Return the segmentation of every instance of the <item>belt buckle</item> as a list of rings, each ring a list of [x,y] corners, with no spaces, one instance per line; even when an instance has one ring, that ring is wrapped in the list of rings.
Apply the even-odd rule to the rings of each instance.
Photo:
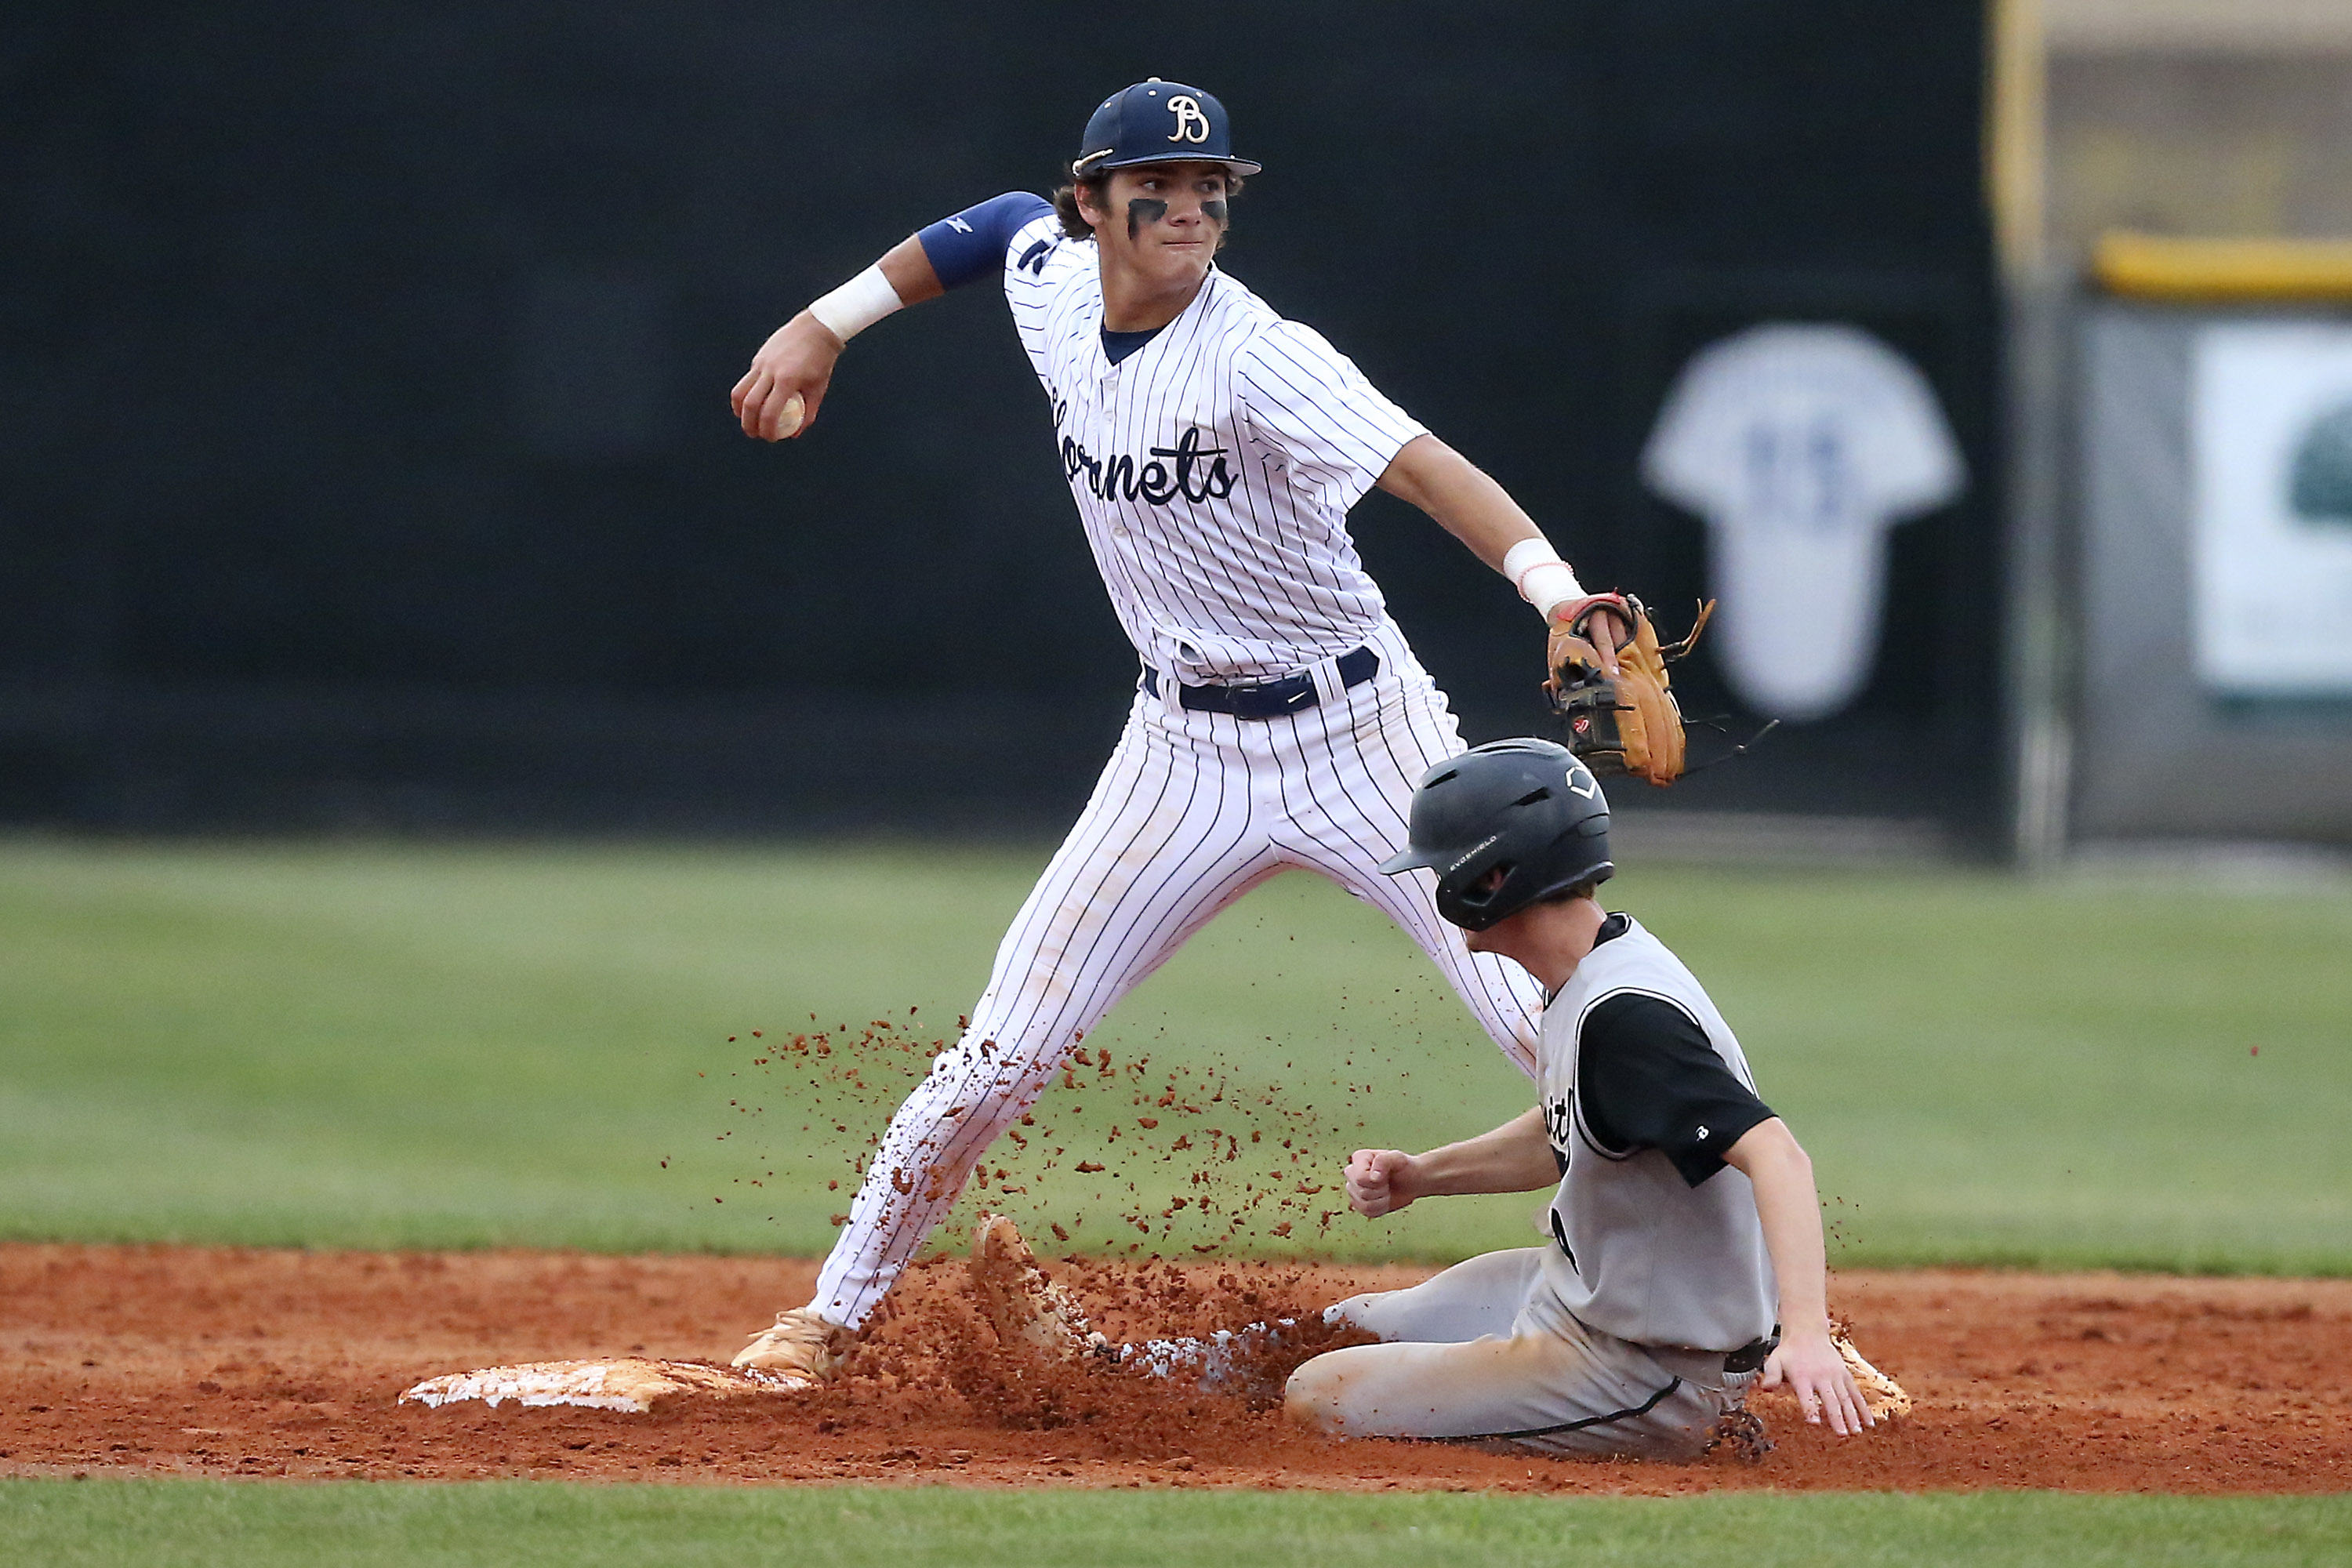
[[[1318,705],[1322,699],[1313,669],[1307,669],[1271,679],[1243,684],[1203,683],[1196,686],[1171,676],[1179,708],[1258,720],[1294,715]],[[1381,666],[1379,656],[1366,645],[1340,657],[1339,664],[1357,663],[1357,670],[1338,670],[1338,683],[1344,690],[1372,678]],[[1157,667],[1144,666],[1140,687],[1155,699],[1162,696],[1162,686]]]

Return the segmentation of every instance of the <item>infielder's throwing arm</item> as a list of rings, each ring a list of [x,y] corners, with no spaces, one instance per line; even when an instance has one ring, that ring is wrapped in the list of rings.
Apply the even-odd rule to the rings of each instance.
[[[1055,200],[1007,193],[926,227],[786,323],[759,352],[731,397],[746,434],[770,440],[806,436],[822,416],[835,363],[850,340],[890,313],[970,283],[998,280],[1052,411],[1059,461],[1115,610],[1142,664],[1126,730],[1085,810],[1006,933],[968,1030],[892,1118],[809,1307],[784,1312],[737,1361],[818,1379],[956,1199],[974,1163],[1047,1084],[1073,1043],[1211,917],[1256,883],[1289,868],[1318,871],[1388,913],[1427,952],[1488,1034],[1522,1071],[1536,1071],[1538,990],[1517,967],[1471,952],[1435,910],[1427,877],[1383,878],[1378,868],[1403,844],[1412,781],[1462,744],[1454,717],[1391,617],[1347,532],[1346,511],[1376,483],[1423,509],[1547,616],[1598,620],[1604,650],[1622,641],[1613,621],[1502,488],[1403,413],[1316,331],[1281,316],[1214,264],[1242,180],[1260,166],[1233,153],[1223,106],[1199,89],[1154,79],[1103,100]]]

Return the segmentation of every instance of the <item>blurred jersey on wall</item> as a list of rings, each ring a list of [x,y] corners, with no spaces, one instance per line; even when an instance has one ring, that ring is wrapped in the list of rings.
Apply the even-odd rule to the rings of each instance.
[[[1885,580],[1885,533],[1897,523],[1954,500],[1965,481],[1965,467],[1930,386],[1916,366],[1867,331],[1842,324],[1770,324],[1754,327],[1701,350],[1677,378],[1643,455],[1643,476],[1658,493],[1708,520],[1710,593],[1719,599],[1722,630],[1713,647],[1728,681],[1748,707],[1769,717],[1800,721],[1823,719],[1851,703],[1863,689],[1878,652]]]

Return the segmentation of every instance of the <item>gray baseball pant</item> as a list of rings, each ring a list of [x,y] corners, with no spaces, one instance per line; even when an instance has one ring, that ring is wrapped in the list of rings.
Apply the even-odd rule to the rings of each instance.
[[[1406,1289],[1357,1296],[1328,1310],[1384,1341],[1328,1352],[1300,1365],[1286,1387],[1286,1404],[1293,1414],[1337,1435],[1457,1441],[1492,1449],[1585,1457],[1625,1456],[1680,1461],[1698,1457],[1725,1415],[1739,1408],[1758,1373],[1726,1373],[1723,1353],[1638,1344],[1594,1329],[1571,1316],[1542,1284],[1540,1247],[1482,1254]]]

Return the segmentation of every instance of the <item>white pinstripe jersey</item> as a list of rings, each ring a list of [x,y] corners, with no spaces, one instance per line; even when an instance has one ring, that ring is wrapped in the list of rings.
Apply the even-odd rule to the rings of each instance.
[[[1117,616],[1146,663],[1185,682],[1244,682],[1278,677],[1357,648],[1387,616],[1383,596],[1362,565],[1346,526],[1346,513],[1423,427],[1382,395],[1317,331],[1280,317],[1247,289],[1213,266],[1193,302],[1149,342],[1114,366],[1101,346],[1104,301],[1095,244],[1066,238],[1051,214],[1019,228],[1006,251],[1004,284],[1017,332],[1051,401],[1063,466]]]

